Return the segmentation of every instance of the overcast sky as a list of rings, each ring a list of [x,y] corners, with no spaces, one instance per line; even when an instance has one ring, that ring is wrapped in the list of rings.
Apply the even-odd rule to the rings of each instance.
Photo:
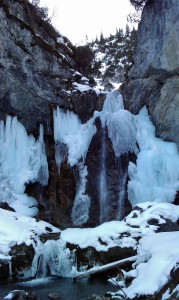
[[[85,36],[87,35],[89,40],[93,39],[97,36],[99,36],[102,30],[104,36],[108,36],[111,33],[115,33],[116,28],[125,28],[127,15],[135,10],[130,4],[129,0],[40,0],[41,6],[48,6],[50,15],[51,15],[54,7],[56,10],[56,17],[52,18],[52,22],[59,31],[70,39],[73,44],[78,44],[85,40]]]

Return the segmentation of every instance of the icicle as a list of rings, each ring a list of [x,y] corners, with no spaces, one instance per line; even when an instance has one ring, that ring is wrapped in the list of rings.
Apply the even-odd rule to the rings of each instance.
[[[43,139],[43,129],[42,125],[40,126],[39,139],[36,141],[32,135],[28,135],[24,126],[14,117],[7,116],[5,124],[1,120],[0,127],[0,158],[1,172],[0,176],[2,180],[1,183],[4,187],[4,191],[0,196],[0,201],[5,201],[16,210],[27,215],[34,216],[38,210],[34,207],[38,204],[34,199],[24,194],[25,187],[26,183],[30,182],[39,181],[42,185],[46,185],[48,182],[48,166],[45,151],[45,147]]]

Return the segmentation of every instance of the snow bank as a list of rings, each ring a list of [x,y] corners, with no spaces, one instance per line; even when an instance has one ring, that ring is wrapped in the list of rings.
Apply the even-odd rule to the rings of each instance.
[[[1,209],[0,210],[0,255],[9,256],[9,252],[12,246],[16,244],[21,245],[19,244],[25,243],[27,246],[34,243],[34,240],[38,240],[40,235],[44,233],[48,235],[50,231],[51,232],[57,233],[61,231],[58,229],[46,222],[42,221],[37,222],[34,218],[29,217],[13,212],[8,211]]]
[[[137,249],[137,239],[145,235],[149,235],[153,233],[158,227],[149,223],[150,220],[157,220],[159,225],[166,223],[166,219],[176,222],[179,217],[179,208],[172,204],[166,203],[157,203],[150,202],[138,205],[139,209],[135,209],[122,221],[113,221],[104,223],[94,228],[69,228],[65,230],[61,233],[61,239],[72,244],[77,245],[81,248],[94,247],[98,251],[106,251],[112,247],[119,246],[123,248],[126,247],[132,247],[133,249]]]
[[[172,268],[176,266],[177,262],[179,262],[179,232],[163,232],[161,233],[156,233],[142,238],[139,243],[138,252],[139,256],[147,254],[150,257],[148,261],[139,263],[136,267],[137,277],[133,280],[131,285],[126,289],[123,290],[131,300],[137,295],[152,295],[160,290],[168,281],[170,277],[170,272]]]

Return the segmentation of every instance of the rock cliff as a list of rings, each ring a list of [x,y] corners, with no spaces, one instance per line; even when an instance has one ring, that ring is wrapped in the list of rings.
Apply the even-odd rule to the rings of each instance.
[[[86,122],[93,114],[94,110],[101,110],[105,98],[105,94],[101,94],[97,95],[93,88],[88,87],[87,91],[80,91],[75,84],[83,84],[89,81],[76,71],[77,67],[75,60],[75,48],[68,39],[55,30],[51,24],[45,21],[39,14],[38,8],[34,6],[27,0],[1,0],[0,5],[0,119],[5,121],[6,115],[17,116],[19,121],[24,125],[27,131],[37,137],[39,129],[39,124],[43,124],[44,130],[44,137],[49,170],[49,181],[48,185],[45,189],[38,183],[29,184],[26,188],[26,193],[37,199],[40,212],[39,217],[50,221],[58,226],[64,227],[71,224],[71,211],[76,189],[76,170],[68,166],[67,161],[64,161],[61,167],[61,173],[58,175],[58,168],[55,161],[55,144],[53,134],[53,108],[59,106],[63,109],[72,111],[78,115],[82,122]]]
[[[121,89],[124,97],[125,107],[135,114],[140,110],[143,105],[146,105],[152,120],[156,128],[156,134],[164,140],[175,142],[179,146],[179,88],[179,9],[179,5],[178,0],[149,0],[143,10],[141,21],[139,25],[138,36],[138,43],[134,59],[134,63],[128,74],[128,79],[123,85]]]

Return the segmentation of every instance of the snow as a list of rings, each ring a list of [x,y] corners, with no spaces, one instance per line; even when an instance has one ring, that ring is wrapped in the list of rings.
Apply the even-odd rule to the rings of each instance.
[[[79,246],[80,248],[93,247],[98,251],[107,251],[111,247],[119,246],[123,248],[126,247],[131,247],[135,249],[137,248],[137,243],[136,238],[152,234],[158,227],[154,225],[151,225],[147,222],[151,220],[151,219],[158,220],[160,225],[166,223],[165,218],[174,222],[176,222],[179,217],[179,208],[172,204],[168,203],[159,203],[150,202],[143,204],[139,204],[137,205],[141,210],[135,209],[122,221],[113,221],[104,223],[94,228],[69,228],[61,232],[61,239],[66,242]],[[99,242],[103,240],[103,243]]]
[[[64,43],[64,38],[62,37],[58,37],[57,40],[58,43]]]
[[[9,252],[12,246],[16,244],[20,245],[20,244],[24,243],[27,245],[33,244],[35,240],[33,239],[38,240],[39,236],[44,233],[49,234],[49,230],[51,230],[51,232],[60,232],[60,230],[58,229],[46,222],[42,221],[37,222],[34,218],[28,217],[21,214],[0,209],[0,252],[1,258],[4,256],[8,258],[10,257]]]
[[[37,203],[36,200],[24,194],[26,183],[38,181],[43,185],[47,185],[48,181],[48,167],[43,138],[43,128],[41,124],[39,132],[39,137],[36,141],[32,135],[28,135],[24,126],[14,117],[7,116],[5,124],[2,120],[0,123],[0,163],[1,167],[0,174],[0,202],[7,202],[11,207],[25,215],[34,216],[36,215],[38,211],[36,207]]]
[[[87,85],[81,84],[75,82],[74,84],[73,82],[73,86],[74,88],[82,93],[87,92],[93,89],[91,87]]]
[[[131,285],[126,289],[123,290],[131,300],[137,295],[152,295],[156,292],[160,290],[168,281],[170,277],[170,272],[172,268],[176,266],[176,265],[179,260],[179,251],[178,253],[179,245],[179,232],[163,232],[161,233],[155,233],[149,236],[144,237],[140,240],[138,250],[138,255],[144,255],[148,254],[149,258],[148,262],[139,263],[136,267],[137,273],[137,277],[133,280]]]
[[[144,107],[136,117],[137,136],[137,140],[140,150],[140,151],[137,157],[137,166],[131,162],[129,165],[129,174],[130,180],[128,184],[128,196],[130,201],[133,206],[138,203],[149,201],[167,202],[171,202],[174,200],[176,192],[179,188],[179,157],[176,144],[168,142],[165,142],[160,139],[155,137],[155,129],[149,118],[147,113],[147,109]]]

